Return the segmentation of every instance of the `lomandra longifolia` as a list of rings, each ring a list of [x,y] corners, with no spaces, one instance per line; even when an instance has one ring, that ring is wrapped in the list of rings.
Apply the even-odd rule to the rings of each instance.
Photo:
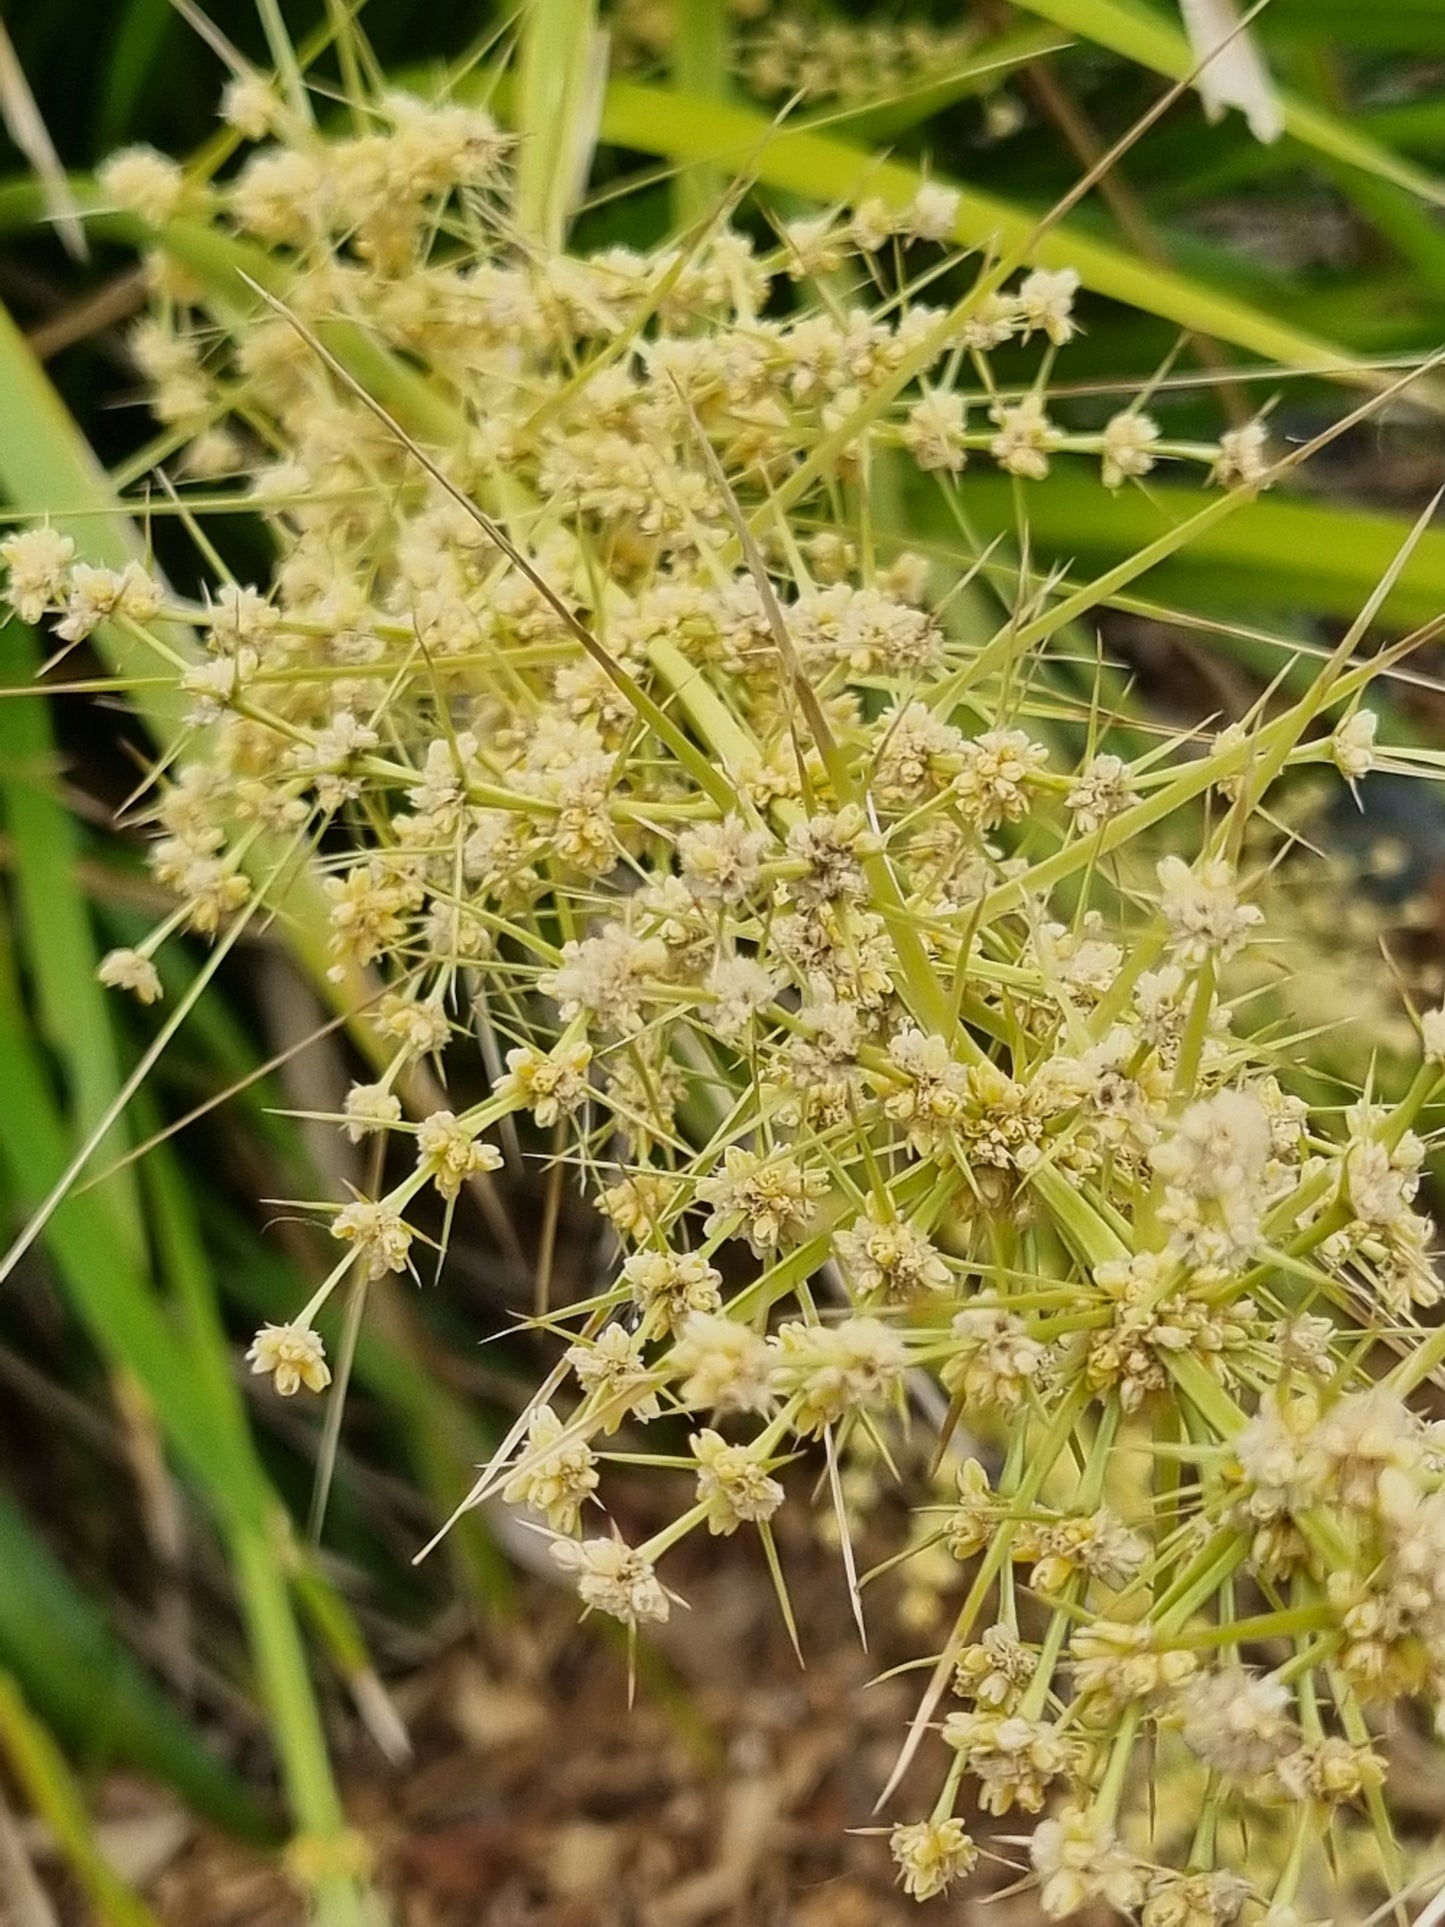
[[[1072,588],[970,544],[970,463],[1017,477],[1021,509],[1055,462],[1098,461],[1110,490],[1187,463],[1245,499],[1274,473],[1259,423],[1202,446],[1173,439],[1160,399],[1078,432],[1050,415],[1053,362],[1075,334],[1073,273],[950,258],[957,197],[942,186],[746,234],[720,222],[652,252],[561,253],[518,235],[507,143],[483,111],[397,96],[365,108],[360,130],[326,139],[247,79],[225,111],[257,148],[226,182],[199,183],[150,151],[117,155],[105,191],[157,231],[154,306],[133,337],[185,501],[260,516],[276,543],[269,584],[216,579],[196,607],[140,566],[108,571],[45,525],[4,541],[13,609],[75,643],[106,623],[186,711],[152,786],[153,868],[177,907],[144,942],[105,959],[105,980],[157,1000],[156,951],[178,933],[218,938],[291,896],[303,866],[323,874],[337,995],[369,996],[383,1063],[335,1122],[354,1141],[388,1137],[393,1186],[334,1205],[335,1268],[311,1302],[257,1336],[249,1359],[285,1396],[330,1380],[316,1316],[345,1280],[420,1269],[427,1225],[460,1226],[467,1190],[499,1166],[498,1121],[521,1112],[615,1230],[616,1266],[568,1316],[552,1374],[478,1487],[530,1508],[584,1604],[637,1628],[669,1616],[668,1553],[689,1533],[761,1535],[784,1503],[834,1505],[843,1455],[897,1446],[920,1555],[957,1561],[956,1613],[932,1654],[906,1756],[936,1729],[937,1801],[891,1835],[906,1890],[935,1896],[980,1859],[960,1811],[1045,1816],[1000,1842],[1051,1919],[1098,1898],[1152,1925],[1303,1920],[1331,1838],[1395,1881],[1375,1735],[1445,1691],[1445,1446],[1417,1400],[1445,1356],[1445,1332],[1416,1322],[1438,1296],[1415,1125],[1443,1076],[1445,1013],[1423,1016],[1418,1071],[1396,1102],[1359,1090],[1314,1112],[1296,1092],[1318,1046],[1238,989],[1270,956],[1269,869],[1299,770],[1354,782],[1377,758],[1367,686],[1399,653],[1357,656],[1354,631],[1302,689],[1216,734],[1169,735],[1133,709],[1120,679],[1059,643],[1108,586]],[[408,1073],[473,1034],[506,1065],[480,1103],[404,1117]],[[630,1545],[609,1525],[603,1453],[646,1463],[682,1508],[654,1538]],[[958,540],[910,545],[908,504],[936,487]],[[1005,343],[1025,385],[995,378]]]

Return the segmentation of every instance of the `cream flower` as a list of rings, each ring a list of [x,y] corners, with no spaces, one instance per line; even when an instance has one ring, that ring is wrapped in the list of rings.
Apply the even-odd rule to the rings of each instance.
[[[331,1373],[325,1361],[323,1343],[318,1333],[308,1327],[294,1324],[267,1325],[260,1329],[246,1355],[254,1374],[271,1374],[276,1392],[284,1397],[293,1396],[303,1385],[312,1392],[321,1393],[331,1383]]]

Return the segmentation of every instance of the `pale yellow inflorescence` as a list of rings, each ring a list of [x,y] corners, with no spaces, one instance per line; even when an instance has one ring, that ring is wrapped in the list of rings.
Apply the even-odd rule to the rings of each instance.
[[[1357,784],[1378,758],[1368,658],[1310,697],[1204,739],[1139,736],[1055,674],[1051,591],[1021,575],[972,605],[953,591],[976,562],[951,516],[991,462],[1026,489],[1062,463],[1098,462],[1109,491],[1181,462],[1248,493],[1272,477],[1261,423],[1200,446],[1169,436],[1162,397],[1080,430],[1044,380],[1077,331],[1078,276],[1039,267],[925,301],[960,211],[948,185],[791,220],[768,244],[722,224],[690,242],[578,255],[518,241],[507,139],[479,108],[390,97],[351,135],[297,134],[267,82],[237,80],[224,111],[255,148],[225,184],[191,179],[144,151],[118,156],[101,177],[111,201],[158,228],[181,212],[271,251],[279,308],[217,300],[162,261],[157,306],[134,343],[185,476],[225,477],[275,539],[273,575],[186,605],[139,561],[111,570],[45,525],[0,540],[14,612],[76,644],[114,630],[172,680],[184,721],[154,787],[152,867],[176,916],[102,965],[103,981],[153,1002],[160,946],[178,930],[209,940],[264,908],[279,852],[318,848],[337,994],[364,996],[380,1062],[335,1120],[351,1141],[406,1150],[392,1183],[335,1211],[336,1270],[303,1318],[261,1330],[247,1357],[285,1396],[330,1380],[313,1319],[342,1280],[410,1271],[417,1239],[502,1164],[488,1133],[507,1116],[595,1196],[617,1259],[485,1488],[530,1511],[586,1606],[644,1628],[672,1608],[657,1565],[688,1532],[760,1531],[814,1486],[784,1462],[816,1455],[842,1523],[875,1505],[890,1448],[914,1485],[910,1553],[961,1600],[981,1557],[991,1578],[932,1656],[947,1771],[938,1806],[891,1837],[904,1890],[927,1900],[970,1874],[980,1853],[954,1806],[1035,1814],[1028,1874],[1048,1919],[1097,1901],[1154,1924],[1291,1915],[1302,1864],[1261,1885],[1254,1866],[1152,1864],[1131,1821],[1154,1748],[1207,1800],[1209,1856],[1291,1800],[1318,1817],[1378,1785],[1371,1709],[1445,1695],[1445,1449],[1410,1401],[1443,1349],[1414,1322],[1436,1296],[1417,1121],[1445,1066],[1445,1015],[1423,1015],[1423,1064],[1405,1096],[1311,1109],[1290,1087],[1308,1052],[1232,987],[1272,940],[1277,809],[1302,766]],[[678,1519],[640,1546],[606,1529],[607,1459],[668,1415],[687,1420]],[[403,1118],[414,1077],[482,1039],[503,1073],[475,1103]],[[946,1411],[980,1442],[932,1473],[916,1439]],[[754,81],[782,85],[808,50],[760,28]],[[359,340],[380,416],[325,359]],[[1026,386],[1002,388],[988,358],[1006,344],[1038,358]],[[813,84],[841,94],[858,49],[837,42]]]

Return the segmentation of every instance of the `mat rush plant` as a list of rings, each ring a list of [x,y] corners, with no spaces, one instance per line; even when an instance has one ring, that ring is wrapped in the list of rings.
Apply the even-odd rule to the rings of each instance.
[[[270,582],[235,582],[193,518],[213,580],[197,604],[139,565],[105,569],[44,523],[4,539],[10,606],[72,646],[101,627],[185,713],[148,790],[152,869],[176,908],[145,940],[105,958],[103,980],[156,1004],[160,947],[186,934],[225,943],[321,871],[337,997],[369,1010],[376,1065],[335,1121],[393,1180],[326,1208],[338,1257],[314,1298],[256,1336],[248,1362],[285,1397],[329,1384],[317,1317],[329,1298],[391,1272],[431,1280],[465,1200],[519,1140],[566,1168],[615,1230],[616,1275],[542,1324],[557,1335],[556,1365],[472,1493],[527,1506],[585,1607],[642,1630],[674,1612],[668,1556],[690,1534],[758,1533],[789,1609],[771,1521],[818,1482],[857,1598],[842,1479],[860,1453],[898,1469],[915,1508],[912,1554],[952,1562],[963,1590],[899,1761],[940,1738],[937,1798],[891,1832],[901,1883],[923,1901],[990,1863],[1013,1869],[1052,1920],[1098,1900],[1153,1927],[1302,1923],[1321,1884],[1324,1847],[1398,1885],[1377,1734],[1445,1693],[1445,1445],[1417,1402],[1445,1356],[1421,1185],[1423,1113],[1445,1074],[1445,1011],[1426,1012],[1406,1094],[1311,1108],[1293,1092],[1312,1047],[1231,987],[1272,945],[1265,911],[1296,771],[1355,783],[1382,757],[1367,691],[1416,639],[1362,653],[1373,605],[1303,691],[1213,735],[1144,727],[1101,662],[1082,698],[1060,674],[1068,626],[1152,557],[1084,588],[911,550],[900,505],[935,486],[966,542],[969,465],[997,465],[1025,491],[1057,462],[1096,462],[1112,490],[1179,463],[1213,476],[1215,520],[1280,474],[1258,421],[1203,446],[1170,437],[1163,398],[1140,397],[1087,433],[1052,418],[1048,383],[1075,330],[1073,274],[950,256],[951,189],[793,220],[761,240],[717,221],[653,252],[566,253],[525,216],[525,166],[480,108],[392,95],[325,138],[271,87],[243,75],[226,97],[232,128],[260,144],[230,178],[202,183],[150,151],[118,154],[102,178],[110,201],[163,230],[153,310],[133,336],[190,518],[260,515],[276,543]],[[666,1528],[632,1545],[607,1521],[611,1464],[692,1489]],[[408,1119],[401,1096],[418,1065],[461,1085],[491,1065],[484,1095]],[[1013,602],[980,634],[969,595],[1006,578]],[[973,1809],[1032,1829],[975,1844]],[[1154,1815],[1150,1779],[1185,1789]]]

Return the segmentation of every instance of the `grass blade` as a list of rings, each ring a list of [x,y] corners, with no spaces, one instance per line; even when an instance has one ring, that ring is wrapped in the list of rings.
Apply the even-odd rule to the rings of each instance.
[[[150,1284],[140,1253],[130,1260],[115,1233],[109,1184],[66,1198],[45,1231],[68,1297],[104,1352],[127,1367],[143,1385],[172,1445],[210,1501],[225,1533],[294,1816],[316,1845],[316,1917],[331,1927],[360,1927],[365,1901],[354,1879],[334,1866],[348,1840],[284,1567],[285,1521],[260,1469],[230,1370],[230,1353],[193,1239],[186,1244],[179,1194],[171,1196],[159,1255],[182,1293],[183,1328],[178,1333]],[[24,1202],[43,1195],[69,1157],[66,1128],[30,1036],[12,961],[0,955],[0,1059],[8,1073],[7,1104],[0,1107],[0,1160],[10,1168],[14,1194]],[[73,870],[48,873],[58,927],[67,929],[78,950],[63,956],[48,942],[29,958],[52,1000],[81,973],[92,979],[96,958]],[[0,704],[0,729],[26,728],[37,750],[48,746],[42,698]],[[101,1091],[103,1107],[113,1102],[113,1092]]]
[[[1123,0],[1017,0],[1021,8],[1171,80],[1178,81],[1195,69],[1196,60],[1183,33],[1162,17]],[[1445,184],[1406,162],[1344,120],[1290,93],[1280,92],[1286,133],[1326,160],[1341,163],[1386,180],[1437,206],[1445,206]]]
[[[521,230],[551,248],[560,247],[568,218],[584,191],[595,136],[598,84],[604,71],[605,43],[598,40],[595,0],[529,0],[523,16],[516,102],[521,145],[518,158],[517,217]]]
[[[729,17],[726,0],[689,0],[675,7],[676,28],[672,79],[680,93],[716,99],[727,99],[730,62]],[[728,181],[715,169],[702,165],[682,170],[675,184],[675,207],[678,227],[687,228],[702,224],[714,216],[725,198]]]
[[[1235,514],[1200,532],[1150,580],[1169,587],[1182,607],[1219,611],[1222,581],[1234,606],[1272,606],[1342,618],[1353,617],[1395,555],[1410,526],[1401,516],[1316,502],[1267,498],[1241,505]],[[1202,510],[1212,498],[1203,492],[1169,484],[1110,494],[1094,478],[1060,473],[1025,497],[1030,541],[1048,555],[1107,559],[1136,552]],[[1398,628],[1431,621],[1445,605],[1445,533],[1434,529],[1421,537],[1408,570],[1383,605],[1382,620]],[[1007,479],[980,473],[966,482],[968,508],[986,534],[1014,526],[1016,498]]]
[[[97,152],[104,153],[122,144],[135,121],[143,92],[159,73],[166,41],[180,23],[178,13],[168,0],[130,0],[121,11],[111,47],[100,99],[100,117],[96,132]]]
[[[98,1125],[120,1080],[104,990],[94,980],[95,952],[85,901],[73,885],[81,847],[77,823],[51,791],[55,752],[42,700],[0,702],[0,805],[13,842],[20,933],[33,965],[42,1034],[66,1073],[68,1107],[82,1135]],[[143,1244],[139,1206],[131,1176],[121,1173],[107,1188],[107,1204],[132,1263],[139,1263]],[[7,679],[21,684],[32,679],[40,667],[41,650],[34,634],[13,621],[6,629],[4,659]],[[106,1163],[125,1154],[129,1137],[119,1122],[103,1141],[97,1155]]]
[[[204,1744],[121,1643],[90,1597],[78,1588],[8,1500],[0,1496],[0,1666],[12,1674],[28,1702],[56,1735],[89,1762],[120,1760],[135,1765],[174,1788],[187,1805],[233,1833],[261,1844],[277,1843],[276,1817]]]
[[[0,1746],[37,1814],[46,1820],[94,1907],[94,1918],[108,1927],[161,1927],[155,1915],[111,1868],[95,1844],[84,1803],[57,1747],[27,1706],[14,1679],[0,1671]]]

